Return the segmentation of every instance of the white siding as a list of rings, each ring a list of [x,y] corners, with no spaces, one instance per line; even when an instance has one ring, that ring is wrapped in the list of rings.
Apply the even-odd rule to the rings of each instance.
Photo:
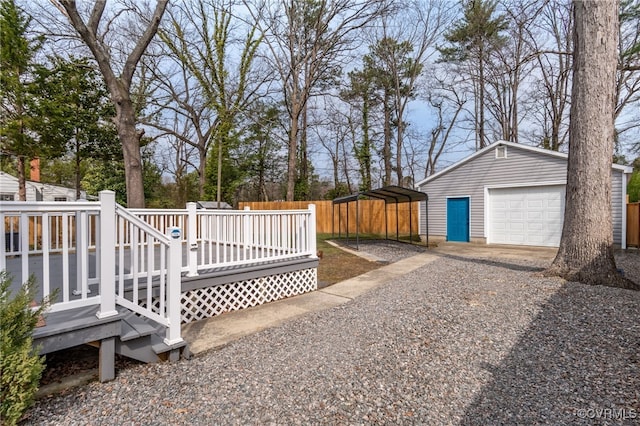
[[[74,189],[31,181],[26,181],[26,201],[54,201],[58,198],[66,198],[66,201],[75,201],[76,198]],[[18,194],[18,178],[4,172],[0,172],[0,193],[5,194],[13,194],[16,201],[19,199]],[[81,190],[81,198],[86,198],[86,193]]]

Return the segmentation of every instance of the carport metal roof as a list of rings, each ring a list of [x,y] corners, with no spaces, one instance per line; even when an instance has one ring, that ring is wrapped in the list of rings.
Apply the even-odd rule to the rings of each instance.
[[[333,204],[338,204],[356,201],[362,197],[367,197],[381,199],[385,201],[385,203],[403,203],[417,201],[426,201],[428,198],[427,194],[422,192],[398,186],[387,186],[381,188],[357,193],[341,197],[336,198],[333,200]]]
[[[428,201],[428,197],[426,193],[398,186],[393,185],[336,198],[332,201],[333,205],[354,202],[356,202],[356,249],[359,245],[359,217],[358,200],[362,198],[373,198],[385,201],[385,238],[388,239],[387,211],[386,205],[390,203],[396,204],[396,241],[399,241],[398,209],[397,204],[402,203],[408,203],[416,201]],[[409,217],[410,241],[412,241],[412,232],[411,228],[412,218],[412,210],[410,207],[409,212]],[[349,210],[347,207],[347,241],[349,237]],[[341,226],[341,216],[339,215],[338,231],[340,236]],[[426,243],[428,247],[428,224],[427,222]],[[332,213],[335,215],[335,208]],[[335,223],[335,220],[331,222]]]

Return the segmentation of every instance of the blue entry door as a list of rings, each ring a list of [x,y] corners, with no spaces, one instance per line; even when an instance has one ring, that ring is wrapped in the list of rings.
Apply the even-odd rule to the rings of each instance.
[[[469,197],[462,197],[458,198],[447,198],[447,241],[468,242],[469,240]]]

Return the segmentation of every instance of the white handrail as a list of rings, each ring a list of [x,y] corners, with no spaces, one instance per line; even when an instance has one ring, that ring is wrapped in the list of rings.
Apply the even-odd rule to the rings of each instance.
[[[181,291],[180,266],[182,257],[181,230],[172,226],[167,233],[163,233],[123,207],[115,204],[116,219],[113,234],[119,237],[114,245],[118,255],[112,255],[120,261],[116,278],[118,285],[113,287],[117,303],[135,312],[152,319],[168,328],[165,341],[168,345],[181,342],[180,331],[180,303]]]

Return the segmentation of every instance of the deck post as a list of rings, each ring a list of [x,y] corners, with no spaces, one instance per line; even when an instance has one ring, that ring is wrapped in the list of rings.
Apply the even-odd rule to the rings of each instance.
[[[82,295],[83,298],[86,298],[89,291],[87,286],[88,268],[88,229],[88,219],[86,211],[78,210],[75,215],[76,233],[76,289],[71,293],[75,295]]]
[[[182,255],[181,251],[182,245],[181,230],[177,227],[171,227],[168,231],[168,235],[170,240],[169,253],[169,258],[167,274],[167,290],[166,294],[167,300],[167,313],[169,325],[164,342],[169,346],[184,341],[181,337],[181,271]]]
[[[197,230],[197,204],[193,202],[188,202],[186,206],[188,214],[187,229],[187,246],[189,251],[187,256],[188,262],[188,268],[187,277],[198,276],[198,253]]]
[[[5,237],[6,233],[5,226],[5,215],[0,212],[0,270],[6,270],[6,256],[5,243],[6,245]],[[11,238],[11,235],[8,236]]]
[[[309,250],[311,251],[310,258],[317,258],[316,225],[316,208],[315,204],[309,204],[308,206],[309,212],[310,210],[308,229],[308,234]]]
[[[251,240],[252,234],[250,228],[250,216],[246,213],[243,218],[243,260],[247,260],[250,252],[251,246]],[[245,206],[243,211],[250,211],[250,206]]]
[[[115,282],[115,273],[116,269],[115,262],[116,257],[115,248],[116,244],[115,237],[117,230],[116,224],[115,199],[115,192],[107,190],[99,192],[99,197],[101,206],[100,211],[100,260],[100,308],[96,315],[99,318],[104,318],[119,314],[118,313],[115,306],[116,293]]]

